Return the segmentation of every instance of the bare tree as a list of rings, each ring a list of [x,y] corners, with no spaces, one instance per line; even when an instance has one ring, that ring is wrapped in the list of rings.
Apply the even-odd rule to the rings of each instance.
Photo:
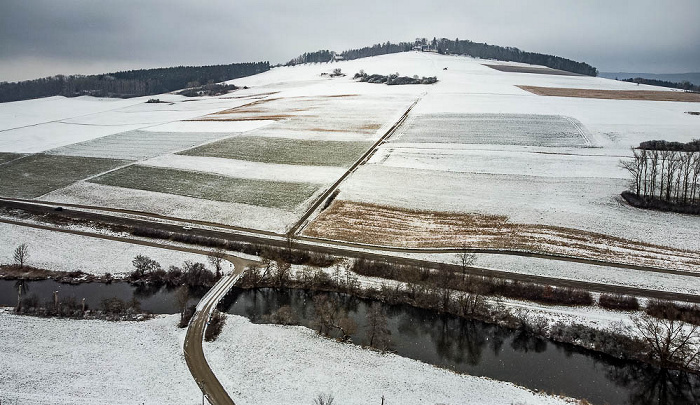
[[[23,279],[19,279],[15,282],[14,286],[17,290],[18,294],[16,310],[16,312],[21,312],[22,296],[24,294],[26,294],[29,289],[27,282]]]
[[[366,338],[369,346],[384,350],[388,348],[390,341],[390,332],[387,327],[387,318],[381,306],[378,302],[373,302],[368,311],[366,316],[367,320]]]
[[[222,265],[226,252],[222,249],[216,249],[209,253],[207,257],[209,262],[215,269],[215,275],[218,280],[221,276],[222,269]]]
[[[156,261],[146,256],[142,255],[138,255],[132,260],[132,264],[135,268],[134,275],[140,278],[147,274],[155,271],[161,269],[161,265]]]
[[[700,351],[697,347],[700,342],[700,333],[699,326],[672,319],[660,319],[646,315],[632,318],[634,327],[641,337],[649,352],[650,357],[664,367],[676,365],[687,368],[699,359]]]
[[[314,322],[318,328],[318,333],[329,337],[334,331],[339,332],[341,336],[341,340],[346,341],[349,339],[351,334],[355,332],[357,325],[340,306],[338,301],[324,294],[315,296],[313,299],[315,311],[315,317]]]
[[[466,244],[462,244],[462,251],[459,255],[459,260],[462,273],[462,281],[465,281],[467,272],[470,266],[472,266],[476,259],[475,254],[468,253]]]
[[[334,402],[334,398],[332,394],[327,394],[319,393],[317,397],[313,400],[314,405],[332,405]]]
[[[21,268],[23,268],[29,257],[29,249],[27,243],[23,243],[18,245],[14,251],[13,258],[15,263]]]
[[[187,308],[187,305],[189,301],[189,287],[186,285],[181,285],[178,289],[175,295],[178,306],[180,310],[180,324],[179,322],[180,327],[186,326],[185,321],[185,316]]]
[[[276,270],[273,275],[273,279],[277,288],[283,288],[287,285],[290,280],[291,276],[291,264],[281,260],[276,262]]]

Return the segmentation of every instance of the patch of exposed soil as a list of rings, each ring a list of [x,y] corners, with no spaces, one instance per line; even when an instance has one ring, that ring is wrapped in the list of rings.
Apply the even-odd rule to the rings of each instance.
[[[532,251],[554,254],[561,254],[607,261],[692,271],[698,271],[700,264],[700,252],[688,251],[629,240],[608,235],[568,228],[544,225],[510,223],[506,216],[492,215],[420,211],[341,200],[336,200],[303,231],[306,236],[386,246],[428,248],[443,248],[468,246],[474,248],[491,248]]]
[[[694,102],[700,102],[700,93],[694,93],[678,91],[660,91],[638,90],[608,90],[588,89],[566,88],[543,87],[518,85],[517,87],[537,95],[547,96],[585,98],[604,99],[630,100],[665,101]]]

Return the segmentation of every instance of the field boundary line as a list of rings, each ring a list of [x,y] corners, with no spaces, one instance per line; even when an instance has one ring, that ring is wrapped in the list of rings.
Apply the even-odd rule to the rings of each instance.
[[[426,93],[423,93],[415,100],[395,123],[388,129],[386,133],[379,138],[344,174],[323,193],[317,199],[311,206],[290,229],[287,233],[288,237],[293,238],[302,230],[306,222],[309,218],[331,195],[346,178],[368,159],[370,155],[375,152],[377,148],[396,132],[399,127],[405,122],[410,112]]]

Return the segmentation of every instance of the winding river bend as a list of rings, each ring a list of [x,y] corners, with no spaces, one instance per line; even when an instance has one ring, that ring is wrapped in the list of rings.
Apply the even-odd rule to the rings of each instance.
[[[700,404],[700,376],[688,373],[662,371],[654,367],[630,361],[623,361],[565,344],[555,343],[504,328],[451,316],[445,316],[404,305],[384,305],[391,334],[391,347],[397,354],[456,371],[511,382],[533,389],[585,399],[595,404]],[[90,308],[97,308],[102,299],[116,297],[124,300],[139,299],[142,310],[157,313],[178,313],[174,290],[137,288],[126,283],[68,285],[46,280],[30,282],[28,294],[35,294],[42,300],[47,300],[55,290],[62,296],[85,297]],[[261,322],[264,317],[284,305],[289,305],[303,326],[313,327],[313,293],[302,290],[277,290],[271,289],[243,290],[234,288],[221,304],[220,309],[228,313],[247,317],[254,322]],[[367,310],[372,302],[342,295],[336,295],[341,303],[358,325],[357,332],[351,336],[354,343],[363,344]],[[13,281],[0,280],[0,306],[12,306],[16,304],[16,294]],[[195,303],[204,292],[191,294]]]

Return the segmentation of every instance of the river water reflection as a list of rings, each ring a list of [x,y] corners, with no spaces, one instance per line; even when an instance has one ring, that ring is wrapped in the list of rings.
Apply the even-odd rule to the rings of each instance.
[[[569,345],[554,343],[500,327],[450,316],[443,316],[404,305],[384,305],[391,334],[391,347],[397,354],[456,371],[511,382],[536,390],[586,399],[595,404],[700,404],[700,377],[693,374],[674,372],[663,372],[653,367],[633,362],[625,362]],[[120,282],[109,284],[92,283],[75,285],[61,284],[47,280],[29,283],[29,294],[36,294],[42,301],[50,298],[54,290],[62,296],[74,296],[78,299],[85,297],[90,308],[97,308],[102,299],[116,297],[124,300],[139,299],[143,310],[155,313],[178,313],[174,290],[163,288],[139,288]],[[220,309],[228,313],[247,317],[254,322],[261,322],[264,317],[284,305],[289,305],[304,326],[313,327],[313,293],[301,290],[276,290],[272,289],[244,290],[234,288],[220,304]],[[351,336],[354,343],[363,344],[367,310],[371,302],[342,295],[336,295],[358,326],[357,332]],[[17,303],[13,281],[0,280],[0,306],[13,306]],[[192,304],[202,296],[201,292],[192,294]]]

